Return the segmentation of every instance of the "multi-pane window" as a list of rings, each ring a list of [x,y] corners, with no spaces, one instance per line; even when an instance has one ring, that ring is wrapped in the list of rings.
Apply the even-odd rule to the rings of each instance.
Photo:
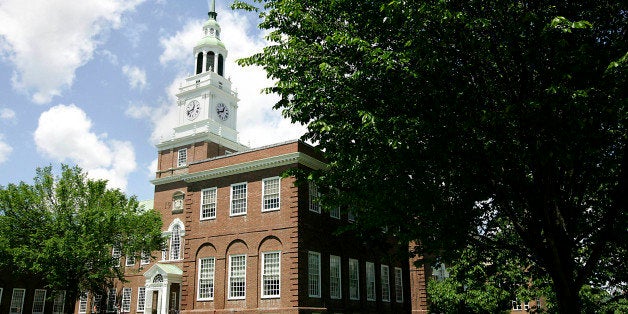
[[[101,306],[102,296],[101,294],[94,294],[92,298],[92,308],[95,313],[99,313],[101,312],[100,310]]]
[[[127,313],[129,313],[131,309],[131,297],[132,289],[130,288],[123,288],[122,296],[122,300],[121,304],[122,312]]]
[[[390,291],[389,272],[389,267],[386,265],[381,265],[381,283],[382,301],[390,302]]]
[[[145,294],[146,292],[145,287],[138,287],[138,292],[137,311],[139,312],[143,312],[145,309],[145,304],[146,298],[145,300],[146,295]]]
[[[320,281],[321,273],[321,258],[320,253],[309,251],[308,254],[308,294],[310,297],[314,297],[321,298],[321,279]]]
[[[203,258],[199,260],[199,270],[198,293],[198,300],[213,300],[214,296],[214,286],[215,264],[215,258],[211,257],[212,258]]]
[[[335,206],[331,208],[330,213],[330,217],[338,219],[340,219],[340,208],[336,206]]]
[[[348,220],[350,222],[355,222],[355,215],[353,211],[351,210],[349,210],[347,214]]]
[[[187,163],[187,149],[185,148],[181,149],[179,149],[178,152],[177,165],[178,167],[185,166]]]
[[[115,247],[113,247],[112,252],[112,257],[114,260],[114,265],[116,266],[120,266],[120,262],[121,252],[119,248]]]
[[[360,300],[359,289],[359,264],[358,260],[354,259],[349,259],[349,298],[352,300]]]
[[[211,219],[216,218],[217,191],[217,188],[213,187],[215,188],[203,189],[201,192],[201,215],[200,219]]]
[[[64,309],[66,292],[65,290],[60,290],[62,291],[57,291],[53,292],[54,297],[53,308],[53,314],[62,314],[64,313]]]
[[[25,295],[25,289],[15,288],[14,287],[11,300],[10,307],[10,314],[21,314],[23,311],[23,306]]]
[[[278,177],[263,179],[262,184],[263,182],[262,192],[263,190],[262,197],[262,211],[267,211],[276,210],[280,208],[280,178]]]
[[[181,248],[181,241],[180,226],[176,223],[172,228],[170,242],[170,260],[177,260],[181,258],[180,254]]]
[[[108,290],[107,305],[107,311],[115,311],[116,301],[116,292],[115,288],[111,288]]]
[[[402,273],[402,269],[398,267],[395,267],[395,294],[396,302],[401,303],[403,302],[403,284]]]
[[[247,182],[241,183],[231,185],[231,207],[230,214],[233,216],[238,215],[242,215],[246,214],[247,210]]]
[[[78,312],[81,314],[86,313],[87,309],[87,303],[88,297],[86,292],[82,292],[79,299],[79,307]]]
[[[370,262],[366,262],[366,297],[368,301],[375,301],[376,299],[376,291],[375,272],[375,268],[374,264]]]
[[[36,289],[34,295],[32,313],[35,314],[43,314],[44,310],[46,294],[46,290],[42,289]]]
[[[150,263],[150,257],[151,259],[150,253],[146,252],[142,252],[141,255],[141,265],[145,265]]]
[[[246,255],[230,255],[229,258],[229,299],[244,299],[246,290]]]
[[[10,312],[11,314],[16,313],[22,313],[23,311],[23,306],[25,295],[25,289],[14,288],[11,300],[10,307]],[[0,292],[2,291],[0,288]]]
[[[318,192],[318,188],[314,183],[310,181],[308,185],[309,185],[309,210],[318,213],[322,212],[321,211],[319,201],[320,193]]]
[[[262,254],[262,297],[268,298],[273,297],[280,297],[280,260],[281,252],[266,252]]]
[[[330,255],[330,297],[333,299],[341,299],[342,295],[341,290],[341,258],[338,256]]]
[[[125,264],[125,266],[134,266],[135,264],[135,259],[133,255],[134,254],[127,254]]]
[[[519,300],[516,300],[512,301],[512,310],[522,310],[521,302]]]

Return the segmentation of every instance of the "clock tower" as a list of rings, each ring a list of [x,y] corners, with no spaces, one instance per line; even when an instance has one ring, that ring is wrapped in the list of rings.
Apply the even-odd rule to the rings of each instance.
[[[178,121],[171,138],[162,140],[157,146],[160,153],[159,164],[159,171],[178,168],[184,168],[191,162],[205,159],[239,151],[247,148],[238,142],[237,121],[238,98],[236,92],[232,90],[231,81],[225,78],[225,64],[228,52],[224,44],[221,40],[221,28],[216,19],[215,0],[212,0],[208,17],[202,28],[202,36],[193,48],[194,72],[180,83],[179,91],[176,95],[178,111]],[[165,155],[171,155],[168,159]]]

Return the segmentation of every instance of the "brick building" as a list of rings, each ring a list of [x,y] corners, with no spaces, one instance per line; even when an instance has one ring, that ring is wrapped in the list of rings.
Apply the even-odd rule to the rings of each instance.
[[[158,145],[158,169],[154,180],[155,192],[152,204],[145,204],[149,209],[161,212],[164,223],[164,236],[168,238],[166,250],[143,255],[139,258],[125,257],[123,252],[113,250],[112,255],[119,258],[128,282],[116,282],[106,295],[85,293],[73,309],[75,313],[252,313],[399,313],[422,312],[426,310],[424,270],[413,267],[406,253],[407,246],[373,246],[349,233],[337,235],[337,228],[351,223],[353,217],[339,210],[329,212],[321,210],[316,198],[319,194],[315,186],[306,184],[297,185],[294,177],[284,177],[286,170],[296,168],[311,170],[326,167],[320,153],[308,144],[296,140],[252,149],[238,143],[236,126],[238,97],[225,75],[224,66],[228,51],[220,39],[221,30],[213,8],[203,26],[203,36],[193,49],[194,74],[183,81],[177,95],[178,121],[172,138],[162,140]],[[0,309],[7,309],[15,304],[25,309],[33,308],[35,288],[22,290],[3,296],[0,288]],[[66,312],[51,302],[50,306],[42,305],[42,313]]]

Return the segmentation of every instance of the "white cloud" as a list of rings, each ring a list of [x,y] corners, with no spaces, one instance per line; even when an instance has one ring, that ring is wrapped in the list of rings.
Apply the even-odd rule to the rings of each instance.
[[[156,158],[154,159],[153,159],[149,165],[146,169],[147,169],[149,175],[148,176],[150,180],[154,179],[158,168],[158,159]]]
[[[238,111],[238,129],[241,143],[255,147],[298,138],[307,131],[305,127],[292,124],[281,116],[280,112],[273,110],[273,105],[278,99],[278,95],[271,95],[261,94],[261,88],[272,86],[273,82],[267,78],[264,70],[258,67],[240,67],[234,61],[262,50],[267,43],[263,37],[249,21],[239,12],[225,10],[219,12],[218,19],[222,29],[221,38],[229,52],[226,64],[226,76],[231,79],[240,99]],[[152,137],[153,142],[172,134],[172,128],[175,124],[177,115],[175,101],[175,96],[179,83],[194,67],[193,47],[202,35],[202,20],[194,20],[189,22],[173,36],[159,39],[164,50],[160,58],[162,65],[172,65],[182,70],[181,77],[176,79],[168,89],[169,103],[163,105],[161,109],[162,115],[154,115],[160,121],[154,121],[155,128]]]
[[[0,111],[0,119],[3,120],[10,121],[14,121],[16,116],[15,111],[12,110],[8,108],[1,108]]]
[[[123,72],[127,77],[131,88],[137,88],[141,90],[146,86],[146,74],[144,70],[137,68],[139,67],[126,65],[121,68]]]
[[[106,134],[96,135],[92,129],[92,123],[83,110],[72,104],[70,105],[58,105],[41,114],[37,128],[34,134],[34,138],[38,151],[48,157],[61,162],[68,160],[75,163],[87,171],[90,177],[109,180],[109,185],[115,188],[126,189],[128,175],[136,169],[135,153],[131,143],[114,140],[108,140]]]
[[[12,148],[12,147],[7,144],[4,140],[4,135],[2,134],[0,134],[0,164],[8,160],[8,157],[11,153],[13,149]]]
[[[55,1],[39,0],[3,0],[0,4],[0,54],[15,66],[12,78],[13,88],[32,94],[32,100],[37,103],[49,103],[53,97],[61,94],[62,90],[72,86],[76,70],[90,60],[96,47],[100,45],[99,36],[111,29],[120,28],[122,14],[133,9],[144,0],[59,0]]]
[[[154,109],[152,107],[144,105],[130,105],[125,112],[126,115],[135,119],[137,119],[150,118],[153,113]]]

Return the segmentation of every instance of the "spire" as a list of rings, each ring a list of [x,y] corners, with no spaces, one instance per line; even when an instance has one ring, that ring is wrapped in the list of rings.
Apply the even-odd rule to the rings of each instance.
[[[215,20],[216,20],[217,14],[215,8],[215,0],[211,0],[210,9],[210,11],[208,13],[209,18]]]

